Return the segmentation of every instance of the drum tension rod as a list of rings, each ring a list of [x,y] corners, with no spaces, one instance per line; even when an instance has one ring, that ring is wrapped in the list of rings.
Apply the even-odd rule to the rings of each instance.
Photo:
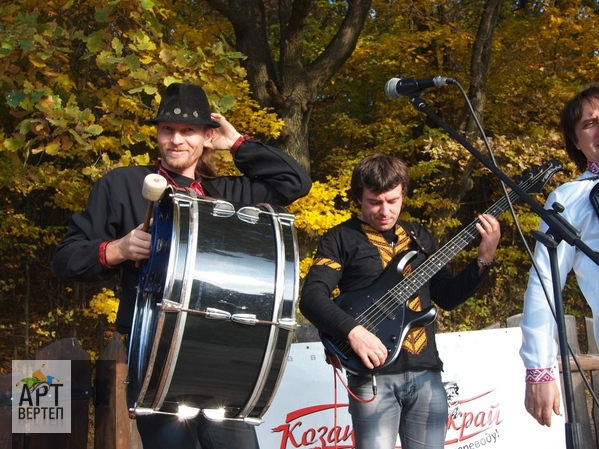
[[[246,325],[254,325],[258,324],[265,325],[275,325],[280,327],[283,329],[291,331],[297,329],[297,324],[295,320],[291,319],[282,319],[278,322],[257,319],[255,315],[251,314],[229,314],[231,313],[219,309],[211,308],[207,308],[205,311],[192,309],[183,308],[180,303],[164,299],[159,304],[161,311],[173,313],[184,312],[203,316],[209,319],[220,320],[224,320]]]

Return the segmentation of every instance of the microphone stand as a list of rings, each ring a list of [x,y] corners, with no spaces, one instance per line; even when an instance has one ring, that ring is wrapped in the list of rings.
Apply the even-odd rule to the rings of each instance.
[[[560,347],[565,398],[566,398],[566,444],[568,449],[583,449],[582,432],[582,424],[577,422],[574,404],[574,397],[568,347],[563,304],[560,282],[559,269],[557,258],[557,246],[563,239],[569,244],[577,247],[599,266],[599,255],[580,240],[580,233],[558,213],[563,212],[563,206],[556,203],[552,206],[554,210],[548,210],[539,204],[485,157],[465,139],[429,109],[418,93],[414,93],[409,96],[411,104],[418,110],[423,112],[470,152],[504,183],[523,199],[542,219],[549,227],[548,232],[544,234],[533,230],[533,236],[548,249],[551,267],[558,334]]]

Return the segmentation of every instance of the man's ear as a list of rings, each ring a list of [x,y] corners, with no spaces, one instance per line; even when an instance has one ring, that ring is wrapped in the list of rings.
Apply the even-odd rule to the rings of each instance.
[[[210,140],[213,138],[214,134],[214,128],[212,127],[206,126],[205,136],[205,140]]]

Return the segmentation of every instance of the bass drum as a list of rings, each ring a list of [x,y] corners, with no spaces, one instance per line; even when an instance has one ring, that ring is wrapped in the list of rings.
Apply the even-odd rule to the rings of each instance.
[[[128,359],[129,371],[128,398],[130,415],[149,413],[196,414],[200,411],[208,418],[242,420],[258,425],[271,402],[281,379],[296,324],[296,306],[299,290],[299,265],[294,217],[283,209],[264,204],[248,207],[206,197],[197,197],[193,191],[177,192],[168,187],[153,213],[151,256],[141,270]]]

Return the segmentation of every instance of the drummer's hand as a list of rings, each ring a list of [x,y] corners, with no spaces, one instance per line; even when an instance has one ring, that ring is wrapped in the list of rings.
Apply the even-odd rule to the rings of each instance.
[[[127,260],[132,260],[137,261],[149,258],[151,245],[151,234],[142,230],[143,223],[122,238],[109,242],[106,247],[106,263],[113,266],[121,263]]]
[[[204,148],[207,149],[216,151],[223,150],[230,150],[233,145],[241,135],[221,114],[211,113],[211,118],[221,124],[220,128],[210,128],[208,136],[204,143]]]

